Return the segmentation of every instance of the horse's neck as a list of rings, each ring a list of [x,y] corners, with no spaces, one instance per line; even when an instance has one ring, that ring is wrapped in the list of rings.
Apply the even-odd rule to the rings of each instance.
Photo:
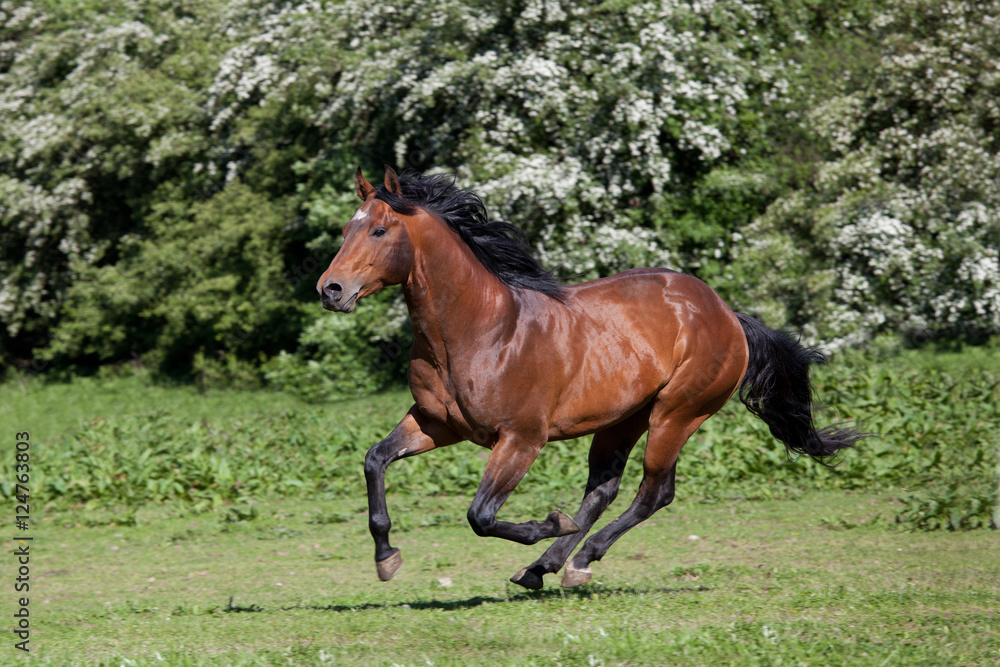
[[[513,312],[512,304],[514,297],[512,291],[491,273],[476,259],[471,250],[443,221],[432,218],[419,226],[419,236],[411,233],[414,254],[413,267],[403,289],[416,342],[422,345],[441,364],[446,363],[447,358],[478,347],[478,336],[504,325]]]

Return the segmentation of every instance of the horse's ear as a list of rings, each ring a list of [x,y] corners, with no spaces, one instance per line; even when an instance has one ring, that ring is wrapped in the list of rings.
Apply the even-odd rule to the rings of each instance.
[[[374,187],[364,178],[361,167],[359,166],[356,172],[355,177],[356,186],[357,190],[357,194],[362,201],[366,201],[371,193],[374,191]]]
[[[396,195],[401,195],[401,190],[398,177],[395,171],[389,166],[385,164],[385,179],[384,184],[387,191]]]

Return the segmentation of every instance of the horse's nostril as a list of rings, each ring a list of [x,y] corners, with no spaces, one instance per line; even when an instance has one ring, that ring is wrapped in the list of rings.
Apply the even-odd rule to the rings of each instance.
[[[336,299],[340,297],[343,291],[342,286],[338,283],[328,283],[326,286],[326,290],[328,294],[332,297]]]

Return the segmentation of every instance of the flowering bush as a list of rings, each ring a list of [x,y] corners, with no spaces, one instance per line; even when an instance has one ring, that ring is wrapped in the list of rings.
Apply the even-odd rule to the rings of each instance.
[[[354,317],[335,331],[322,324],[311,285],[337,246],[340,227],[354,210],[350,176],[360,161],[372,175],[383,164],[457,171],[461,184],[483,193],[493,213],[524,227],[539,256],[569,279],[591,278],[638,265],[664,265],[698,274],[741,308],[805,329],[812,338],[844,345],[884,330],[919,335],[983,334],[1000,330],[998,285],[997,94],[996,2],[938,4],[909,0],[883,12],[875,0],[855,0],[820,6],[800,0],[699,0],[658,3],[617,0],[595,5],[556,1],[398,0],[379,3],[281,0],[198,1],[25,6],[0,0],[0,342],[3,362],[39,355],[61,363],[107,363],[137,356],[163,371],[240,368],[294,349],[302,331],[301,349],[267,366],[275,382],[314,375],[309,360],[347,357],[339,343],[349,339],[358,361],[372,357],[373,338],[393,338]],[[346,387],[358,385],[370,362],[343,372]]]
[[[61,364],[91,364],[139,357],[160,371],[185,374],[197,356],[210,360],[229,353],[252,361],[294,344],[300,328],[297,299],[306,281],[287,274],[302,261],[304,237],[288,224],[295,184],[288,172],[296,150],[264,154],[285,127],[255,132],[260,116],[247,110],[243,122],[214,133],[210,82],[222,66],[221,55],[234,43],[216,23],[225,10],[206,4],[164,3],[150,0],[101,7],[46,5],[45,11],[0,3],[0,153],[0,220],[4,242],[0,250],[0,335],[3,362],[36,354]]]
[[[63,306],[86,268],[111,266],[145,237],[144,213],[161,197],[156,185],[166,176],[170,154],[195,147],[194,140],[184,138],[185,127],[198,115],[197,80],[177,82],[174,70],[197,57],[197,51],[177,53],[179,36],[190,30],[195,38],[205,35],[189,21],[153,11],[155,3],[108,7],[109,17],[100,8],[76,7],[73,15],[63,15],[50,3],[47,10],[6,0],[0,3],[0,213],[3,242],[0,252],[0,335],[6,362],[11,354],[29,355],[33,346],[46,344],[50,328],[64,317]]]
[[[420,2],[271,5],[266,25],[259,24],[260,7],[248,2],[233,10],[240,43],[225,54],[211,89],[212,127],[221,129],[245,107],[308,97],[310,102],[296,108],[315,125],[339,130],[302,172],[329,174],[343,168],[362,147],[374,153],[372,163],[457,170],[461,183],[484,193],[494,212],[525,227],[545,263],[561,264],[566,275],[594,277],[639,264],[699,265],[704,244],[714,245],[735,222],[705,225],[686,218],[706,176],[718,168],[732,178],[715,178],[714,186],[760,195],[756,173],[732,168],[769,143],[769,132],[788,124],[782,112],[790,102],[788,77],[798,69],[781,51],[788,41],[803,41],[809,12],[792,1],[775,6],[744,2],[655,3],[628,2],[595,7],[566,2],[491,3],[427,0]],[[327,47],[315,49],[316,33],[322,32]]]
[[[811,186],[785,195],[743,233],[751,240],[741,262],[762,268],[742,301],[768,303],[773,318],[807,326],[812,336],[833,346],[858,344],[883,331],[896,331],[913,338],[961,335],[982,336],[1000,331],[1000,96],[1000,2],[938,2],[906,0],[876,18],[883,49],[869,79],[844,84],[848,90],[811,110],[807,120],[829,149]]]

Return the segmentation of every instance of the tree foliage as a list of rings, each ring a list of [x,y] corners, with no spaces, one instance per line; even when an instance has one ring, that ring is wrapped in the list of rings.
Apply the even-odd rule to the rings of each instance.
[[[627,0],[603,2],[423,0],[378,3],[271,0],[20,4],[2,0],[0,6],[0,359],[5,363],[41,357],[61,366],[91,366],[136,358],[161,372],[221,379],[256,375],[262,361],[277,384],[308,385],[305,393],[379,387],[394,374],[371,361],[395,334],[373,320],[406,325],[391,297],[369,303],[373,316],[327,325],[312,292],[316,277],[337,248],[340,227],[354,209],[350,175],[359,163],[375,174],[382,165],[455,171],[462,184],[484,194],[493,213],[524,227],[541,258],[568,279],[596,277],[637,265],[665,265],[694,273],[720,290],[735,306],[804,329],[814,341],[853,345],[885,330],[923,337],[988,334],[1000,331],[997,70],[997,2],[949,3],[785,0],[644,3]]]
[[[772,303],[774,319],[807,326],[814,337],[843,344],[857,344],[882,331],[896,331],[912,338],[988,335],[1000,331],[1000,142],[1000,3],[906,1],[879,15],[874,23],[882,43],[878,61],[862,79],[845,72],[845,91],[810,109],[807,119],[827,149],[809,186],[784,195],[746,231],[753,245],[742,261],[765,269],[750,286],[761,303]]]

